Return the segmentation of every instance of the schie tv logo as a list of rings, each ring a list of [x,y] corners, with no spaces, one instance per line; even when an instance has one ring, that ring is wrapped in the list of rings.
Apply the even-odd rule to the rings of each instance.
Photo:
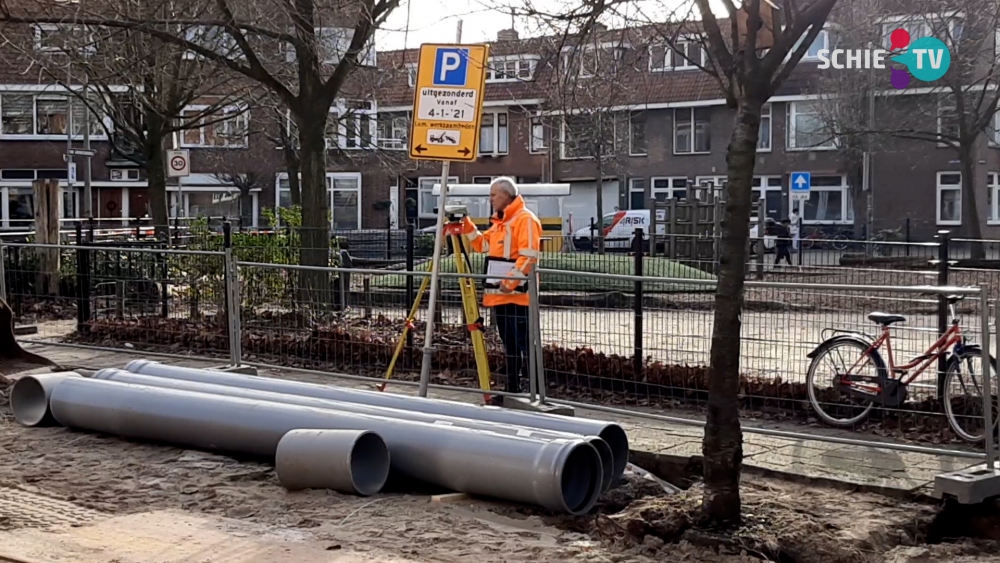
[[[910,85],[911,75],[922,82],[933,82],[944,76],[950,66],[951,60],[950,52],[943,41],[932,37],[923,37],[911,42],[910,34],[904,29],[895,29],[890,36],[891,52],[883,49],[865,50],[823,49],[817,52],[817,57],[820,61],[819,69],[886,69],[885,59],[893,52],[907,48],[903,53],[889,58],[889,60],[905,65],[906,69],[891,69],[890,82],[895,89],[904,89]]]

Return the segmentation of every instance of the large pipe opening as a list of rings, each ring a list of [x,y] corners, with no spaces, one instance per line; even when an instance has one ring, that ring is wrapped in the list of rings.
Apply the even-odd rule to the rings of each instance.
[[[613,480],[621,476],[624,472],[628,463],[629,453],[628,437],[624,430],[618,424],[609,424],[600,432],[599,437],[603,439],[610,448],[613,456],[614,474]]]
[[[381,491],[388,478],[390,467],[389,451],[383,439],[377,434],[373,432],[366,432],[357,439],[350,454],[350,460],[351,476],[355,490],[361,495],[368,496],[376,494]]]
[[[602,472],[601,487],[600,491],[605,492],[609,490],[614,478],[614,472],[613,455],[611,449],[604,440],[598,437],[590,437],[588,440],[590,444],[594,446],[598,453],[600,459]]]
[[[31,427],[40,425],[47,420],[52,420],[49,410],[47,394],[43,385],[38,379],[32,376],[25,376],[16,381],[11,391],[10,402],[12,412],[17,422],[25,426]]]
[[[588,443],[582,443],[573,448],[564,464],[560,482],[562,496],[567,510],[570,514],[578,515],[587,513],[594,505],[600,493],[601,481],[601,462],[596,450]]]

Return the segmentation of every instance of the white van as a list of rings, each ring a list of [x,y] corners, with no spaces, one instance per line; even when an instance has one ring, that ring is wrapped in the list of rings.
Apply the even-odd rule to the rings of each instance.
[[[650,223],[650,211],[645,209],[618,211],[604,216],[601,226],[605,240],[605,249],[630,250],[634,247],[635,228],[640,228],[645,234],[648,230]],[[590,225],[576,230],[572,233],[572,241],[574,249],[581,251],[589,251],[594,248]],[[665,231],[665,210],[658,210],[658,219],[657,234],[663,235]],[[751,217],[750,240],[757,238],[758,222],[757,217]],[[765,252],[774,248],[774,236],[765,235],[764,240]],[[594,234],[601,236],[595,227]]]

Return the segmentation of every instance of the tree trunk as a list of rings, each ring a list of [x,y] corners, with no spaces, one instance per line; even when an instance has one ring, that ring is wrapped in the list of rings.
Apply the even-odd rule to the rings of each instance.
[[[149,205],[156,236],[162,240],[169,241],[169,220],[167,200],[165,159],[164,148],[164,135],[165,123],[161,115],[147,107],[146,114],[147,131],[146,138],[146,167],[149,195]]]
[[[300,119],[298,124],[299,130],[302,185],[302,226],[300,230],[300,264],[306,266],[328,267],[330,263],[330,225],[326,171],[326,152],[324,135],[326,122],[326,112],[311,112]],[[301,290],[314,293],[308,301],[325,302],[329,299],[329,276],[326,272],[303,271]]]
[[[962,174],[961,210],[962,228],[968,238],[977,241],[982,240],[981,222],[979,217],[976,193],[975,169],[976,163],[973,146],[968,146],[973,143],[962,143],[959,152]],[[974,241],[970,246],[970,257],[974,259],[985,259],[985,249],[983,244]]]
[[[723,223],[718,282],[715,299],[715,310],[710,359],[708,408],[703,442],[704,474],[703,514],[713,526],[724,528],[737,526],[742,518],[739,485],[742,457],[742,436],[739,418],[739,394],[741,313],[743,302],[744,270],[746,261],[752,198],[751,191],[760,121],[761,101],[742,99],[739,103],[733,135],[727,154],[728,177],[727,198]]]

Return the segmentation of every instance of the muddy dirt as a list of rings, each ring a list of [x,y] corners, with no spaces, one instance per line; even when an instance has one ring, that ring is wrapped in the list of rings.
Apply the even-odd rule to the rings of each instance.
[[[557,515],[538,508],[481,500],[433,503],[425,495],[396,493],[360,498],[323,491],[287,492],[280,487],[270,465],[160,445],[139,443],[58,428],[23,428],[13,422],[5,402],[0,409],[0,490],[17,489],[72,503],[86,510],[110,516],[172,510],[234,518],[277,530],[308,532],[334,550],[380,558],[401,557],[420,562],[535,563],[540,561],[647,562],[700,561],[710,563],[777,561],[784,563],[904,563],[994,561],[983,554],[1000,554],[998,545],[970,543],[923,545],[937,509],[933,506],[748,477],[743,487],[745,525],[736,532],[720,538],[699,529],[697,508],[701,493],[699,485],[671,496],[653,482],[634,479],[606,495],[592,514],[581,518]],[[16,514],[8,515],[4,529],[16,529],[20,524]]]

